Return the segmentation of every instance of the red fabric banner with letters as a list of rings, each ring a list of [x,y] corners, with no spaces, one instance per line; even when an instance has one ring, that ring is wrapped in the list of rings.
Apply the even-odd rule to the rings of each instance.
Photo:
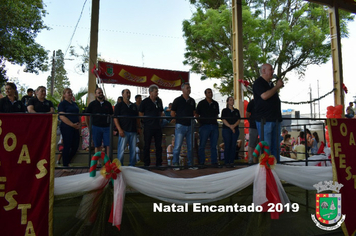
[[[53,200],[54,178],[54,168],[56,137],[57,115],[47,114],[0,114],[0,235],[29,235],[44,236],[53,234]]]
[[[345,233],[346,230],[348,234],[344,235],[355,235],[356,231],[356,205],[354,200],[356,195],[356,160],[355,156],[356,152],[356,119],[327,119],[328,127],[333,165],[333,180],[343,184],[340,192],[342,196],[341,198],[342,202],[342,208],[341,212],[346,215],[345,221],[342,227]]]
[[[96,76],[100,78],[103,83],[120,84],[125,85],[129,85],[143,87],[148,87],[153,84],[156,84],[159,88],[163,89],[176,90],[181,90],[181,84],[185,82],[189,82],[189,72],[166,70],[158,69],[154,69],[139,67],[104,62],[98,61],[98,71],[95,71]]]

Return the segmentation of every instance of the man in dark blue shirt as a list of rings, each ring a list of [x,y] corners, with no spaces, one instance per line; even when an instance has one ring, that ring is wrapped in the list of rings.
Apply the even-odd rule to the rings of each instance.
[[[199,119],[199,125],[200,123],[199,132],[200,143],[199,146],[199,164],[204,166],[205,160],[205,149],[208,138],[210,139],[211,153],[211,164],[215,167],[219,167],[217,160],[217,144],[219,133],[217,119],[220,112],[218,103],[212,99],[213,95],[213,91],[209,88],[205,90],[205,94],[206,98],[198,103],[197,109],[197,113],[200,118],[212,118],[210,119]]]
[[[253,87],[253,91],[255,103],[255,117],[257,129],[260,136],[261,140],[266,141],[269,145],[271,152],[271,154],[275,156],[278,162],[280,161],[279,156],[280,153],[279,146],[280,124],[282,120],[281,111],[281,103],[278,94],[279,89],[283,87],[283,80],[277,80],[275,87],[272,81],[274,71],[271,64],[263,64],[260,70],[261,75],[254,83]],[[263,124],[264,130],[264,134],[262,138],[261,134],[261,122],[266,122]]]
[[[144,165],[149,167],[150,163],[150,146],[152,137],[154,137],[155,142],[156,154],[156,166],[162,166],[162,148],[161,144],[162,142],[162,138],[161,119],[153,117],[156,117],[164,116],[163,109],[163,105],[161,100],[158,96],[158,85],[150,85],[149,88],[149,97],[143,100],[140,106],[139,111],[139,115],[142,116],[152,117],[152,118],[143,118],[144,130]]]

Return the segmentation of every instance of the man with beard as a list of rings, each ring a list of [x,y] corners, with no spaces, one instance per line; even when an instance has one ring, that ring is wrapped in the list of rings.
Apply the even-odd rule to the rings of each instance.
[[[92,127],[89,127],[89,118],[90,117],[86,116],[86,121],[87,125],[91,130],[93,136],[93,140],[95,148],[95,152],[101,151],[99,150],[103,142],[106,149],[106,153],[109,154],[110,136],[110,116],[94,115],[92,117]],[[113,115],[113,110],[112,106],[110,102],[106,101],[101,88],[97,88],[95,91],[95,95],[96,99],[89,104],[86,110],[86,113],[99,114],[108,114]]]

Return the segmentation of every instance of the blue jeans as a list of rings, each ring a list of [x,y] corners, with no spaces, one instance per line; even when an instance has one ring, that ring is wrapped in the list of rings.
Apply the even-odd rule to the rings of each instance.
[[[205,148],[208,138],[210,138],[211,152],[211,163],[213,164],[217,163],[217,143],[219,135],[218,125],[216,124],[206,124],[201,126],[200,125],[199,132],[200,141],[199,150],[199,164],[203,165],[205,162]]]
[[[105,147],[108,146],[110,146],[110,127],[101,127],[92,125],[92,131],[94,146],[97,147],[101,147],[103,141]]]
[[[135,132],[128,132],[124,131],[125,136],[123,137],[119,136],[117,152],[117,157],[120,161],[123,166],[124,164],[124,151],[127,144],[128,142],[129,146],[130,162],[129,166],[135,166],[136,162],[136,151],[137,133]]]
[[[236,153],[236,146],[239,135],[239,130],[237,129],[235,129],[235,133],[234,134],[230,128],[223,128],[222,130],[222,134],[224,142],[225,147],[224,152],[225,165],[229,165],[234,163],[234,161]]]
[[[186,138],[187,148],[188,166],[192,166],[194,164],[193,162],[191,153],[192,149],[192,139],[191,137],[192,133],[191,126],[187,126],[180,124],[176,124],[175,127],[175,142],[173,152],[173,165],[177,164],[178,166],[179,162],[179,158],[181,147],[183,143],[184,137]]]
[[[270,152],[276,159],[279,164],[280,161],[280,143],[279,141],[281,126],[280,122],[266,122],[264,125],[264,137],[261,137],[261,122],[256,122],[257,129],[260,137],[261,142],[263,140],[267,142],[269,144]]]

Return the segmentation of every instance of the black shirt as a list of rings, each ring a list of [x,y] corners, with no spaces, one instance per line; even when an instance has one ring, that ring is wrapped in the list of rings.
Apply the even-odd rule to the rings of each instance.
[[[222,111],[222,119],[224,119],[230,124],[234,124],[241,118],[239,110],[234,108],[235,109],[231,110],[228,108],[224,108]],[[223,124],[223,128],[228,129],[230,128]],[[240,128],[238,126],[234,128],[236,129]]]
[[[277,92],[273,96],[266,100],[263,100],[261,97],[262,94],[267,91],[274,87],[273,83],[269,83],[264,79],[260,76],[254,83],[253,87],[253,91],[255,103],[255,120],[261,123],[261,119],[264,118],[268,122],[276,122],[277,120],[280,122],[282,121],[281,110],[281,103]]]
[[[176,112],[176,117],[194,117],[194,112],[196,108],[196,104],[194,99],[190,97],[189,98],[187,101],[182,95],[178,97],[173,101],[172,108],[171,110]],[[189,119],[176,119],[176,123],[187,126],[190,126],[191,124],[191,120]]]
[[[35,97],[27,95],[26,95],[22,97],[21,102],[27,107],[29,104],[29,100]]]
[[[255,112],[255,103],[253,98],[248,104],[246,111],[252,114],[250,115],[249,119],[250,128],[249,126],[249,128],[257,129],[255,119],[254,120]]]
[[[50,112],[50,108],[53,107],[54,109],[54,106],[52,102],[48,100],[45,99],[43,102],[39,101],[37,97],[35,98],[31,98],[28,102],[28,106],[31,105],[33,105],[36,112]]]
[[[0,99],[0,112],[3,113],[9,113],[22,112],[26,112],[26,108],[22,102],[18,100],[14,101],[14,103],[11,102],[7,96],[5,97]]]
[[[144,114],[144,116],[150,116],[159,117],[161,116],[163,111],[163,107],[161,99],[157,98],[155,102],[154,102],[149,98],[151,97],[146,97],[141,103],[138,111]],[[144,127],[146,128],[157,129],[161,128],[160,123],[161,123],[161,119],[153,119],[145,118],[144,120],[143,118]]]
[[[96,99],[90,103],[86,110],[86,113],[101,114],[113,114],[113,109],[111,103],[105,100],[102,102],[100,102]],[[109,127],[110,125],[110,118],[107,116],[92,116],[92,123],[94,126],[103,127]]]
[[[199,119],[199,123],[203,125],[206,124],[217,124],[217,118],[219,113],[219,107],[218,103],[214,100],[209,104],[209,102],[205,99],[198,103],[197,110],[197,115],[198,113],[200,117],[211,117],[215,119]]]
[[[114,111],[114,116],[125,116],[125,117],[118,118],[120,126],[124,131],[129,132],[137,132],[137,128],[136,127],[137,123],[136,122],[136,118],[126,118],[126,116],[134,116],[138,116],[138,112],[137,105],[133,103],[129,102],[131,103],[128,105],[124,102],[122,102],[117,104],[116,105]]]

